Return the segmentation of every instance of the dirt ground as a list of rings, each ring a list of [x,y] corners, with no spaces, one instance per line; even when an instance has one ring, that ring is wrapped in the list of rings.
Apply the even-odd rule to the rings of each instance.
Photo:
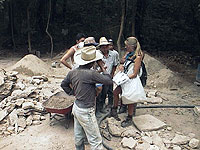
[[[159,61],[163,63],[156,69],[156,65],[152,67],[153,63],[147,63],[153,61],[150,58],[146,60],[147,65],[147,69],[149,73],[148,83],[146,89],[153,89],[158,91],[158,95],[165,99],[161,105],[200,105],[200,88],[192,83],[195,81],[196,69],[190,66],[179,65],[175,62],[166,63],[167,58],[158,57]],[[5,150],[9,150],[13,149],[20,150],[40,150],[38,149],[47,150],[70,150],[74,149],[73,122],[72,118],[68,130],[64,126],[65,122],[60,123],[50,126],[49,113],[46,116],[47,119],[40,125],[32,126],[26,128],[22,133],[15,135],[4,137],[0,137],[0,149]],[[187,135],[194,132],[196,138],[200,140],[200,117],[195,114],[192,108],[155,108],[153,109],[138,109],[136,115],[149,114],[154,116],[167,124],[173,128],[177,132]],[[17,56],[9,55],[8,57],[4,57],[0,56],[0,67],[8,70],[12,66],[22,58],[22,56]],[[164,79],[166,75],[162,77],[162,75],[156,75],[156,73],[168,74],[170,72],[159,71],[163,69],[163,65],[167,69],[172,69],[171,74],[176,73],[176,77],[172,82],[167,81],[164,85],[159,84],[158,79],[164,83]],[[57,58],[52,60],[46,56],[45,58],[41,58],[48,64],[51,65]],[[63,66],[56,71],[59,72],[64,76],[63,69],[67,72],[65,67]],[[114,139],[116,140],[109,143],[111,146],[115,146],[115,144],[118,139]],[[170,68],[170,66],[174,66],[174,68]],[[86,149],[90,149],[88,145]],[[148,68],[153,68],[149,71]],[[49,79],[54,80],[55,78]]]

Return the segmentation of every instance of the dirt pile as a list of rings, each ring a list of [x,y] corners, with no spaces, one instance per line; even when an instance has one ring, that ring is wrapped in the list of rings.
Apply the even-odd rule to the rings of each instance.
[[[172,71],[166,66],[156,59],[147,54],[145,54],[144,62],[145,62],[146,67],[148,75],[147,84],[147,86],[152,87],[169,88],[174,88],[183,87],[181,80],[181,77],[180,79],[179,75]]]
[[[36,75],[43,75],[43,74],[47,75],[51,75],[53,72],[53,71],[50,66],[49,66],[43,61],[36,56],[31,54],[29,54],[24,57],[13,66],[12,67],[11,69],[20,73],[23,74],[31,76]]]
[[[59,109],[63,109],[67,108],[72,105],[75,100],[75,97],[74,96],[70,96],[64,93],[64,92],[60,92],[56,94],[51,97],[48,101],[44,102],[44,104],[43,104],[46,108]]]

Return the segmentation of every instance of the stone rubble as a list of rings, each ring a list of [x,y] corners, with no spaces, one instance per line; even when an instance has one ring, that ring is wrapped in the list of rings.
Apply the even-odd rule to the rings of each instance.
[[[121,125],[120,127],[121,121],[117,121],[113,118],[106,118],[105,122],[103,122],[103,128],[100,130],[104,130],[104,131],[108,129],[109,134],[110,132],[110,139],[114,136],[120,138],[121,136],[121,148],[127,149],[144,150],[166,150],[170,149],[177,150],[181,150],[183,146],[188,148],[189,149],[194,149],[199,147],[199,140],[195,138],[195,134],[191,133],[186,136],[181,134],[181,133],[174,131],[174,130],[171,126],[167,125],[153,116],[152,116],[148,114],[145,115],[137,116],[133,118],[137,127],[140,129],[144,129],[140,133],[134,126],[130,126],[122,129]],[[140,124],[138,122],[142,124],[147,126],[149,130],[146,130],[146,128],[141,128]],[[138,118],[135,121],[134,118]],[[122,117],[120,113],[120,118]],[[153,122],[155,123],[150,123]]]
[[[24,131],[27,126],[36,125],[42,124],[42,120],[45,120],[46,118],[44,115],[44,108],[42,104],[42,103],[50,97],[57,92],[62,90],[58,88],[53,85],[49,86],[45,83],[48,82],[48,78],[44,75],[40,76],[33,76],[27,79],[18,79],[17,77],[18,73],[15,71],[6,72],[5,70],[1,69],[0,70],[0,136],[5,136],[15,134],[17,134]]]

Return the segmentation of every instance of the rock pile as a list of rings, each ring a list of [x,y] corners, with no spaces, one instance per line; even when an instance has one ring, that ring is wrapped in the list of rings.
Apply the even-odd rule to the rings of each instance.
[[[4,136],[12,134],[16,134],[23,131],[27,126],[41,124],[41,121],[45,119],[44,113],[45,115],[44,109],[42,103],[47,100],[47,99],[58,91],[60,90],[53,86],[49,88],[48,82],[47,84],[48,79],[45,75],[39,76],[33,76],[26,79],[18,79],[17,76],[17,72],[7,72],[3,70],[0,70],[0,82],[1,80],[0,89],[0,135]]]
[[[145,150],[163,150],[172,149],[176,150],[187,149],[191,149],[198,148],[199,144],[199,140],[195,138],[195,134],[190,134],[186,136],[178,132],[176,132],[169,126],[164,123],[153,116],[146,114],[147,115],[143,115],[135,117],[134,118],[134,123],[136,124],[137,128],[141,130],[141,132],[138,131],[134,126],[130,126],[126,128],[122,128],[120,125],[120,121],[117,121],[113,118],[107,118],[100,126],[102,132],[103,129],[103,136],[108,140],[110,140],[114,137],[112,136],[116,137],[121,138],[121,142],[116,144],[117,149],[121,149],[126,148],[126,149]],[[122,114],[120,117],[122,121],[123,120],[122,118]]]

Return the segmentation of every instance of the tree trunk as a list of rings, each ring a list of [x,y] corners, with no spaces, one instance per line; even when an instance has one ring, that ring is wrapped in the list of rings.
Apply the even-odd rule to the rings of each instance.
[[[101,4],[100,13],[100,28],[101,36],[104,35],[103,33],[104,29],[103,24],[104,10],[103,12],[104,8],[104,0],[101,0]]]
[[[31,33],[30,20],[30,11],[31,1],[27,8],[27,21],[28,35],[28,53],[31,53],[32,52],[31,45]]]
[[[53,39],[49,32],[48,31],[49,24],[50,20],[51,12],[51,0],[49,0],[49,10],[47,23],[46,30],[46,32],[50,39],[51,43],[51,58],[53,58]]]
[[[117,46],[120,57],[121,57],[121,37],[123,32],[124,24],[125,12],[125,8],[126,0],[123,1],[125,2],[121,1],[122,11],[121,20],[120,29],[117,42]]]
[[[137,4],[137,0],[133,0],[132,9],[132,25],[131,30],[132,28],[131,33],[132,34],[130,35],[135,36],[135,22],[136,18],[135,20],[136,14]]]
[[[13,13],[14,15],[13,10],[13,2],[14,1],[10,0],[9,5],[9,9],[10,7],[9,12],[10,10],[10,16],[9,14],[10,18],[8,19],[10,19],[10,23],[11,35],[13,48],[14,52],[16,50],[16,46],[14,36],[14,18]]]

